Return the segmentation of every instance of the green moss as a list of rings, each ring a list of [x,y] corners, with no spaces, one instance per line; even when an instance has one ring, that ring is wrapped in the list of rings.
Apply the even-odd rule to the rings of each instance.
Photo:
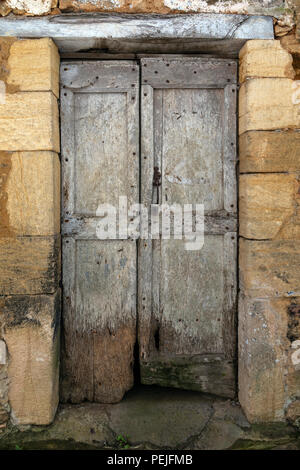
[[[297,433],[296,429],[290,426],[283,422],[276,423],[255,424],[251,424],[252,432],[259,436],[261,436],[271,440],[272,439],[278,439],[287,437],[288,438],[294,438],[300,436]]]
[[[6,442],[0,442],[0,450],[98,450],[98,448],[94,446],[83,443],[79,443],[72,440],[46,440],[44,441],[37,441],[21,442],[18,444]]]
[[[293,448],[300,450],[300,441],[295,440],[291,440],[289,437],[284,439],[272,440],[271,441],[261,440],[239,439],[231,446],[229,450],[270,450],[280,446],[283,448],[293,446]]]

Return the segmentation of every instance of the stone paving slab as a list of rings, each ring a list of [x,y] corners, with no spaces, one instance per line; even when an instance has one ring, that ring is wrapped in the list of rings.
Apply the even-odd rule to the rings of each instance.
[[[60,405],[54,424],[47,426],[22,426],[17,429],[10,428],[0,439],[0,449],[89,449],[134,449],[209,450],[238,449],[300,449],[300,433],[294,428],[282,423],[251,426],[246,419],[238,403],[231,400],[225,400],[193,392],[151,387],[141,387],[129,392],[119,404],[109,405],[91,404],[87,403],[79,405]]]

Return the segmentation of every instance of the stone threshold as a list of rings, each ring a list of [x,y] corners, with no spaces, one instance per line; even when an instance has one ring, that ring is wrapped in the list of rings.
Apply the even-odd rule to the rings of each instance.
[[[300,449],[300,431],[284,423],[271,423],[256,425],[250,425],[244,415],[239,404],[235,401],[218,398],[194,392],[143,386],[130,391],[120,403],[112,405],[90,404],[86,403],[78,405],[60,405],[54,423],[49,426],[24,426],[18,429],[13,427],[0,437],[0,449],[70,449],[74,450],[89,449],[104,449],[199,450],[250,449]]]

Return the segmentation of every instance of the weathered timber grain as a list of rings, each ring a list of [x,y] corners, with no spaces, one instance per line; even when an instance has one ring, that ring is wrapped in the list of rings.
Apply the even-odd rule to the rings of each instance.
[[[187,251],[184,240],[165,239],[139,240],[139,301],[138,324],[142,383],[153,383],[181,388],[210,391],[222,395],[233,396],[235,385],[234,363],[236,350],[235,326],[236,316],[236,181],[235,173],[236,155],[235,115],[236,99],[236,65],[234,61],[211,59],[179,58],[150,58],[141,60],[142,73],[141,158],[141,199],[144,204],[156,203],[167,204],[204,204],[205,216],[205,237],[203,249],[196,251]],[[156,172],[161,174],[161,184],[153,186]],[[205,355],[214,355],[213,363],[206,365]]]
[[[101,219],[97,209],[102,204],[111,204],[118,208],[120,195],[128,197],[128,206],[138,201],[139,115],[139,71],[136,62],[108,62],[63,63],[61,68],[62,84],[61,94],[62,110],[62,144],[63,254],[63,277],[64,287],[62,379],[61,384],[62,400],[78,403],[86,400],[107,403],[120,401],[125,392],[133,386],[133,352],[136,339],[136,241],[128,239],[126,233],[120,241],[97,239],[97,227]]]

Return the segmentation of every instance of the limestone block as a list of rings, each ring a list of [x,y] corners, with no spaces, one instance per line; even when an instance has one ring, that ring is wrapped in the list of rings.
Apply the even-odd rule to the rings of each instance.
[[[290,346],[288,351],[288,355],[289,359],[287,373],[287,387],[288,393],[290,397],[300,397],[300,340],[296,340],[294,341],[290,341]],[[292,324],[291,318],[289,318],[289,324]],[[299,322],[299,317],[298,320]]]
[[[284,421],[284,407],[286,399],[285,381],[287,358],[286,349],[288,348],[287,331],[287,310],[291,299],[250,299],[240,294],[239,305],[239,400],[250,423]]]
[[[4,335],[8,350],[9,358],[8,374],[9,378],[9,388],[8,395],[14,421],[20,424],[27,424],[46,425],[52,422],[57,408],[59,397],[59,372],[60,312],[60,291],[53,295],[24,296],[0,297],[0,314],[4,316]]]
[[[8,6],[13,9],[14,13],[21,14],[29,14],[30,16],[43,15],[50,13],[52,2],[55,6],[55,0],[34,0],[36,1],[28,0],[5,0]]]
[[[287,410],[287,419],[295,425],[297,425],[299,428],[300,426],[300,399],[296,400],[290,404]]]
[[[254,131],[246,132],[239,137],[239,147],[240,173],[271,172],[277,172],[300,171],[300,132],[295,130],[287,131]]]
[[[290,79],[278,78],[256,78],[245,81],[241,86],[239,97],[239,133],[242,134],[247,131],[254,130],[267,130],[291,128],[300,128],[300,120],[299,91],[297,87],[297,83]]]
[[[287,385],[289,396],[293,398],[300,396],[300,299],[295,298],[291,303],[288,309],[288,329],[287,336],[290,342],[290,346],[288,351],[289,359],[288,368]]]
[[[289,307],[288,312],[289,317],[288,322],[288,331],[287,335],[290,341],[289,356],[288,378],[287,383],[289,394],[292,397],[300,397],[300,300],[296,298]]]
[[[294,55],[300,55],[300,43],[299,39],[297,39],[294,33],[291,33],[280,38],[280,41],[283,48],[287,50],[290,54]]]
[[[0,15],[2,16],[6,16],[12,11],[11,7],[9,7],[6,0],[2,1],[4,2],[1,2],[0,7]]]
[[[294,78],[295,74],[292,63],[294,58],[281,46],[280,41],[274,40],[250,40],[245,43],[240,52],[239,56],[240,60],[239,77],[240,83],[244,82],[247,78],[262,77],[271,77]]]
[[[246,238],[263,240],[266,239],[272,239],[280,235],[281,228],[290,221],[295,212],[296,201],[300,199],[299,189],[300,185],[295,174],[246,174],[240,176],[239,183],[239,205],[240,227],[240,235]]]
[[[295,32],[281,37],[281,39],[280,40],[283,48],[285,48],[293,57],[293,67],[295,71],[296,75],[294,79],[299,80],[300,76],[300,40],[296,38]]]
[[[277,23],[274,26],[274,33],[276,38],[279,38],[285,35],[286,35],[293,30],[293,25],[289,24],[285,24],[281,22],[279,23],[281,24]]]
[[[20,92],[12,94],[6,94],[5,103],[0,104],[0,150],[12,151],[52,150],[59,153],[59,125],[57,100],[52,92]]]
[[[40,39],[20,40],[14,42],[11,47],[8,62],[9,73],[6,84],[15,86],[20,91],[52,91],[59,98],[59,68],[60,60],[57,48],[53,41],[49,38],[44,38]]]
[[[0,295],[19,294],[27,294],[52,293],[56,291],[60,277],[60,241],[59,237],[22,237],[18,238],[0,238]]]
[[[242,292],[253,297],[259,297],[300,296],[300,279],[299,275],[300,251],[300,241],[283,240],[269,241],[253,241],[240,238],[239,260],[240,280],[240,287]]]
[[[0,237],[14,236],[35,235],[41,236],[54,235],[60,233],[60,163],[57,153],[46,152],[20,152],[14,153],[4,152],[0,152],[0,174],[2,183],[0,189]]]

